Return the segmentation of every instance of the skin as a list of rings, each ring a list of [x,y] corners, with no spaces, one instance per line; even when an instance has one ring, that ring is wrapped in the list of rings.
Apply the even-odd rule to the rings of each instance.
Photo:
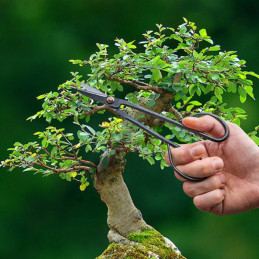
[[[192,198],[196,207],[202,211],[209,212],[218,215],[223,215],[234,214],[251,210],[259,207],[259,148],[246,134],[241,128],[234,124],[227,122],[230,130],[230,135],[226,141],[219,143],[208,141],[203,141],[191,144],[182,145],[180,148],[171,148],[173,160],[174,163],[181,172],[187,175],[200,178],[205,177],[209,177],[205,180],[200,182],[195,182],[187,181],[175,173],[176,177],[183,182],[183,189],[186,194]],[[216,120],[210,116],[205,116],[198,118],[187,117],[181,122],[187,127],[207,133],[218,138],[224,136],[224,130],[221,124]],[[171,165],[168,158],[168,152],[165,156],[167,165]]]

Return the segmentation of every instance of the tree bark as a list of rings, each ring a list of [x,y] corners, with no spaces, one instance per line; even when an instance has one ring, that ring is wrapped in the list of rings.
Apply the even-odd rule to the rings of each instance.
[[[108,209],[107,220],[108,225],[110,229],[114,232],[116,232],[125,237],[131,233],[136,232],[140,232],[143,228],[150,228],[143,219],[140,211],[135,206],[132,200],[128,189],[123,179],[122,174],[125,168],[126,160],[124,151],[120,152],[116,151],[119,152],[108,158],[110,160],[109,164],[105,169],[103,166],[103,160],[109,156],[108,152],[104,153],[101,158],[95,179],[95,187],[99,193],[102,201],[106,204]]]
[[[126,153],[123,149],[118,149],[114,155],[110,156],[108,151],[101,156],[100,160],[94,180],[94,185],[101,197],[101,199],[106,205],[108,209],[107,218],[107,222],[110,229],[108,236],[109,241],[111,244],[98,259],[115,258],[153,258],[170,259],[184,258],[176,246],[168,239],[164,237],[145,222],[140,211],[135,206],[133,202],[128,189],[123,179],[122,173],[124,172],[126,161],[125,159]],[[152,108],[153,111],[160,113],[163,111],[169,111],[172,107],[171,102],[173,98],[173,93],[165,92],[162,91],[154,106]],[[153,126],[162,123],[153,117],[147,115],[142,120],[146,125]],[[129,108],[124,111],[134,118],[139,115],[138,112]],[[145,106],[145,99],[140,100],[141,105]],[[124,123],[127,124],[126,120]]]
[[[125,151],[117,151],[115,155],[109,156],[109,152],[105,152],[101,157],[94,180],[94,186],[101,196],[101,200],[105,203],[108,209],[107,218],[107,222],[110,229],[108,236],[109,241],[111,244],[98,259],[115,258],[176,258],[184,258],[176,246],[168,239],[164,237],[145,222],[140,211],[135,206],[133,202],[128,189],[123,179],[122,174],[124,171],[126,163],[125,156],[126,155]]]

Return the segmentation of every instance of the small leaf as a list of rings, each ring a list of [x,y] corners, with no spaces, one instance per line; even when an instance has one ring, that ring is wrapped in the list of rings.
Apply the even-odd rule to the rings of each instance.
[[[216,87],[215,90],[215,94],[219,101],[222,102],[222,97],[223,91],[220,87]]]
[[[83,191],[84,191],[89,184],[89,182],[87,182],[85,183],[80,185],[80,190]]]
[[[148,105],[149,109],[150,108],[157,102],[153,99],[151,100],[149,100]]]
[[[110,123],[106,122],[102,122],[102,125],[101,126],[105,128],[105,127],[109,127],[110,125]]]
[[[117,152],[115,151],[117,150],[114,149],[110,150],[109,154],[112,155],[113,155]]]
[[[108,167],[110,162],[110,159],[109,155],[104,155],[106,156],[102,159],[101,164],[102,162],[102,166],[104,169]]]
[[[71,172],[70,175],[72,178],[76,177],[77,176],[77,172]]]
[[[245,90],[251,98],[255,99],[254,96],[253,91],[253,87],[249,85],[246,85],[244,88]]]
[[[203,104],[198,101],[192,101],[189,103],[197,106],[199,106]]]
[[[85,141],[89,138],[89,133],[85,132],[79,130],[77,133],[79,139]]]
[[[220,50],[220,46],[218,45],[214,46],[213,46],[208,49],[210,51],[219,51]]]
[[[228,92],[231,92],[236,93],[237,89],[237,86],[234,82],[230,81],[228,85],[228,90],[227,88]]]
[[[36,171],[36,169],[31,167],[29,168],[27,168],[23,170],[23,172],[34,171]]]
[[[36,98],[39,100],[45,98],[45,95],[41,95]]]
[[[95,135],[96,133],[96,131],[91,127],[87,125],[82,125],[85,127],[93,134],[91,135]]]
[[[162,77],[161,71],[158,69],[151,69],[152,74],[155,81],[158,82]]]
[[[239,86],[238,88],[238,92],[240,95],[240,99],[241,103],[244,103],[246,100],[247,94],[245,90],[242,86]]]
[[[207,35],[206,29],[202,29],[199,31],[200,35],[200,36],[204,37],[208,36]]]
[[[253,135],[252,137],[251,135],[251,139],[258,145],[259,145],[259,138],[257,136]]]

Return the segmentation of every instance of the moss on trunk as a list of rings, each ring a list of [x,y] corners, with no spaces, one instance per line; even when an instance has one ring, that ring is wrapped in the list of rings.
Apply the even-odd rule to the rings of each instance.
[[[131,233],[126,237],[127,241],[123,240],[123,243],[111,243],[108,247],[97,259],[121,259],[119,258],[128,259],[132,258],[144,259],[148,258],[167,259],[186,259],[180,253],[178,249],[171,246],[167,244],[166,240],[159,232],[154,229],[144,229],[139,233]]]

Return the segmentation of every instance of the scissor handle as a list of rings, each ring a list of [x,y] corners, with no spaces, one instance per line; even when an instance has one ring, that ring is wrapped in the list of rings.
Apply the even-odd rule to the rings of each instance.
[[[161,120],[164,121],[168,122],[176,126],[184,129],[197,135],[209,140],[216,142],[221,142],[225,140],[229,135],[229,129],[227,125],[224,120],[223,120],[218,116],[214,114],[210,113],[203,112],[197,113],[190,115],[190,117],[194,117],[203,115],[207,115],[211,116],[221,123],[225,131],[225,133],[223,137],[217,138],[214,137],[205,133],[201,132],[185,126],[180,122],[164,116],[162,115],[147,109],[143,107],[130,102],[119,99],[120,101],[120,105],[125,105],[145,113]],[[157,137],[166,143],[169,144],[175,147],[178,147],[178,145],[174,143],[174,145],[172,145],[172,142],[166,139],[165,140],[165,141],[158,137],[159,133],[158,135],[157,132],[155,137]],[[118,112],[118,111],[119,110],[115,111]]]
[[[166,121],[186,130],[191,132],[206,139],[216,142],[221,142],[225,140],[226,140],[229,135],[229,129],[225,121],[223,120],[218,116],[214,114],[202,112],[193,114],[189,117],[193,117],[207,115],[211,116],[221,123],[225,131],[225,133],[223,137],[217,138],[214,137],[205,133],[189,128],[183,125],[182,123],[166,117],[143,107],[123,100],[121,104],[123,104],[130,107],[143,112],[159,119]],[[115,111],[122,117],[123,117],[134,124],[141,128],[145,131],[167,144],[169,159],[171,165],[175,172],[182,177],[187,180],[192,181],[196,181],[196,182],[205,180],[208,177],[200,178],[192,177],[184,174],[177,169],[173,162],[170,146],[177,148],[179,145],[167,139],[159,134],[155,132],[138,121],[130,117],[130,116],[118,109],[118,110]]]

